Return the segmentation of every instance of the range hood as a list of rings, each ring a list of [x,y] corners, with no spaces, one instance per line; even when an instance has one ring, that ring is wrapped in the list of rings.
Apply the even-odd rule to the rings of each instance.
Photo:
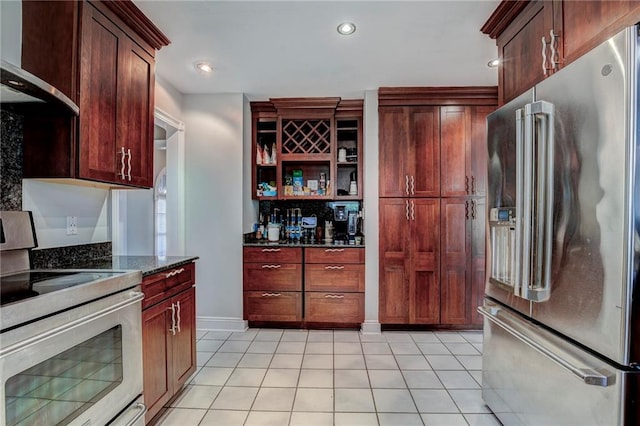
[[[79,107],[69,98],[57,89],[48,83],[28,72],[4,60],[1,61],[0,76],[1,81],[0,92],[0,103],[2,108],[9,107],[20,108],[21,106],[34,105],[43,105],[50,106],[77,116],[79,113]]]

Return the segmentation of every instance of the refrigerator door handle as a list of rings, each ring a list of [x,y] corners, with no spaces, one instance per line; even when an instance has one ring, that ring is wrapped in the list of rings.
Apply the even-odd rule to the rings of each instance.
[[[516,296],[522,296],[521,290],[523,277],[522,269],[524,262],[524,254],[523,233],[525,229],[526,216],[530,210],[530,206],[525,207],[525,200],[528,196],[525,192],[525,186],[524,177],[525,173],[524,166],[531,161],[525,162],[525,145],[524,138],[525,130],[524,109],[518,109],[516,112],[516,212],[515,235],[513,279],[513,291]]]
[[[523,258],[523,269],[521,291],[521,296],[529,300],[540,302],[549,299],[551,292],[551,257],[553,233],[554,173],[554,128],[555,110],[553,104],[543,101],[539,101],[525,105],[525,166],[524,189]]]
[[[544,338],[535,335],[535,331],[530,328],[526,330],[526,334],[518,330],[518,322],[525,322],[512,315],[505,314],[503,309],[499,308],[487,308],[483,306],[479,306],[476,311],[485,318],[503,329],[517,339],[538,352],[547,357],[570,372],[586,384],[603,387],[607,387],[615,384],[615,374],[598,367],[583,367],[575,365],[558,354],[536,341]]]

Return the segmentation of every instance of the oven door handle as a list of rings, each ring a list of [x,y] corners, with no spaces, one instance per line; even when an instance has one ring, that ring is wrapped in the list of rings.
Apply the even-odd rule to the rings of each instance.
[[[147,408],[145,404],[143,403],[137,403],[134,408],[140,410],[138,414],[130,421],[124,426],[134,426],[138,421],[141,418],[147,413]]]
[[[13,345],[0,349],[0,357],[6,356],[45,339],[59,335],[73,328],[84,326],[90,322],[110,314],[121,309],[140,302],[144,298],[144,294],[139,291],[131,291],[128,298],[106,308],[60,326],[19,342]]]

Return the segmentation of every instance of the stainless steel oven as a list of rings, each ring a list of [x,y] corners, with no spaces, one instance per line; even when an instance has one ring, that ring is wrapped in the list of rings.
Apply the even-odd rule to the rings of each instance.
[[[35,236],[26,238],[24,229],[15,231],[33,222],[28,212],[0,212],[1,228],[6,239],[0,243],[0,334],[0,425],[125,425],[144,424],[145,407],[140,398],[142,391],[142,348],[141,303],[144,296],[140,290],[141,273],[136,271],[62,270],[27,270],[19,268],[26,263],[23,257],[28,249],[35,246]]]

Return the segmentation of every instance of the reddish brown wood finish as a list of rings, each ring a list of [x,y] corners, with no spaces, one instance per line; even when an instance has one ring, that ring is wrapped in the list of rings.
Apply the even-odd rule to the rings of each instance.
[[[305,292],[316,291],[360,292],[364,292],[364,274],[365,276],[364,264],[346,264],[333,263],[329,264],[309,264],[305,265]]]
[[[273,247],[244,247],[243,252],[243,258],[244,262],[271,263],[275,262],[278,263],[302,263],[302,248],[292,248],[272,246]]]
[[[253,321],[298,321],[302,320],[302,292],[291,292],[279,291],[275,292],[257,291],[244,291],[244,316],[246,320]]]
[[[78,104],[81,112],[78,120],[65,117],[37,117],[29,119],[29,127],[43,130],[31,130],[24,133],[24,176],[43,178],[78,178],[109,184],[144,187],[153,186],[153,147],[154,49],[146,40],[151,38],[154,46],[169,42],[131,2],[75,2],[71,1],[29,2],[23,4],[23,45],[22,66],[55,86]],[[122,177],[122,147],[127,155],[125,163],[127,178]],[[127,172],[131,161],[131,180]]]
[[[365,253],[364,248],[348,248],[332,247],[330,248],[305,248],[305,263],[340,263],[359,264],[364,263]]]
[[[470,194],[471,184],[470,170],[471,156],[470,136],[471,130],[471,112],[470,107],[440,107],[441,121],[441,144],[442,154],[441,161],[442,165],[441,172],[441,193],[442,197],[463,196]]]
[[[484,197],[486,193],[488,163],[487,154],[487,129],[486,116],[495,110],[495,106],[471,107],[471,135],[470,139],[471,165],[470,174],[471,178],[470,187],[470,195]]]
[[[271,263],[267,264],[259,263],[244,263],[243,274],[244,290],[251,290],[288,291],[302,291],[302,263],[295,264],[287,263]]]
[[[386,107],[379,109],[379,171],[380,197],[397,197],[406,196],[427,197],[440,196],[440,120],[438,107]]]
[[[353,323],[362,323],[364,320],[364,293],[341,293],[305,292],[305,321],[314,322]]]
[[[195,290],[194,286],[195,268],[194,262],[145,277],[142,284],[142,289],[145,294],[142,313],[143,331],[143,366],[144,398],[148,411],[145,418],[149,421],[162,410],[163,406],[177,393],[195,370],[196,366],[195,327]]]
[[[380,199],[380,254],[381,258],[380,271],[380,322],[400,324],[438,324],[440,320],[439,247],[439,225],[440,207],[438,199]]]
[[[463,87],[380,87],[378,90],[379,107],[396,106],[423,106],[460,105],[464,106],[471,105],[494,105],[497,94],[497,87],[493,86],[465,86]]]

